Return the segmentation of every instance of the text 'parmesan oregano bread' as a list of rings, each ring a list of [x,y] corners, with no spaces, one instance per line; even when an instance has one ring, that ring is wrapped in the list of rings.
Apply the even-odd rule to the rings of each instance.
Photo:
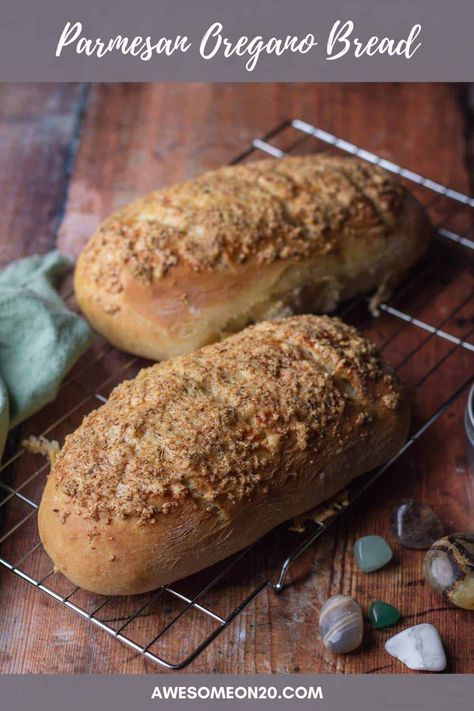
[[[99,229],[80,255],[75,276],[75,290],[82,310],[95,328],[119,348],[157,360],[185,353],[237,331],[252,323],[296,313],[323,313],[332,311],[340,301],[361,293],[377,290],[377,298],[385,296],[425,250],[432,230],[423,208],[393,175],[357,159],[318,155],[259,162],[213,170],[195,179],[146,196],[113,214]]]
[[[389,459],[406,440],[409,417],[408,405],[394,377],[380,359],[375,348],[342,321],[327,317],[301,316],[257,324],[221,342],[142,370],[136,378],[115,388],[106,404],[86,417],[79,428],[68,437],[51,470],[39,511],[40,535],[45,548],[58,569],[78,585],[94,592],[114,595],[140,593],[191,574],[243,548],[280,523],[314,507],[344,487],[352,479]]]

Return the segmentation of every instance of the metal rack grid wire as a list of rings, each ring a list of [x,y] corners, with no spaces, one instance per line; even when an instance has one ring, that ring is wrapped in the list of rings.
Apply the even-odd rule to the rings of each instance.
[[[180,583],[161,588],[147,595],[124,598],[110,598],[91,595],[74,586],[52,568],[37,535],[36,512],[48,465],[34,466],[34,457],[21,447],[0,466],[0,527],[0,563],[7,569],[149,660],[167,669],[181,669],[190,664],[264,590],[279,592],[284,587],[292,565],[380,476],[409,450],[468,387],[472,379],[468,374],[465,357],[474,351],[472,319],[472,285],[466,277],[474,227],[473,199],[300,120],[285,121],[263,137],[256,140],[231,163],[241,163],[263,154],[279,158],[285,155],[328,150],[350,154],[389,170],[408,182],[429,210],[437,230],[436,249],[419,265],[391,299],[380,306],[381,316],[375,321],[369,317],[365,298],[355,298],[340,309],[337,315],[356,324],[374,340],[404,380],[408,377],[414,394],[428,384],[433,389],[433,381],[447,366],[453,373],[453,358],[460,357],[461,367],[454,365],[460,376],[448,398],[441,402],[425,404],[423,398],[410,437],[397,455],[376,471],[358,479],[349,489],[348,503],[326,520],[308,523],[304,533],[290,536],[289,550],[275,561],[273,575],[265,575],[258,568],[238,601],[223,611],[219,609],[220,589],[231,574],[241,575],[243,566],[249,567],[249,557],[259,542],[220,564]],[[107,392],[121,379],[132,377],[143,363],[141,359],[120,354],[98,338],[95,347],[65,381],[61,390],[70,406],[65,413],[52,412],[42,435],[59,439],[74,427],[74,420],[107,400]],[[178,634],[179,623],[192,612],[210,621],[207,632],[176,660],[159,651],[159,643],[171,634]],[[447,291],[455,288],[461,293],[449,313],[442,308]],[[434,342],[436,346],[435,362],[426,364],[421,356],[425,348]],[[402,352],[393,346],[412,329],[409,345]],[[456,267],[446,278],[446,260],[455,252]],[[440,286],[432,275],[437,263],[444,275]]]

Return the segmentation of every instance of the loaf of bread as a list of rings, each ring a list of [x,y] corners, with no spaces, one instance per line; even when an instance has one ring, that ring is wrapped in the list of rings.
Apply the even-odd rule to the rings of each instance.
[[[412,195],[391,175],[360,160],[318,155],[260,162],[208,172],[194,180],[146,196],[113,214],[99,229],[79,258],[75,278],[75,290],[82,310],[95,329],[121,349],[156,360],[189,352],[258,321],[300,313],[328,313],[341,301],[360,293],[378,290],[377,298],[385,297],[426,249],[431,229],[424,210]]]
[[[142,370],[137,377],[116,387],[105,405],[89,414],[75,432],[68,437],[52,468],[39,509],[40,538],[56,567],[74,583],[94,592],[112,595],[141,593],[189,575],[247,546],[277,525],[308,510],[335,494],[354,478],[386,461],[402,446],[408,431],[409,407],[394,377],[381,361],[374,347],[343,322],[326,316],[299,316],[257,324],[223,341]]]

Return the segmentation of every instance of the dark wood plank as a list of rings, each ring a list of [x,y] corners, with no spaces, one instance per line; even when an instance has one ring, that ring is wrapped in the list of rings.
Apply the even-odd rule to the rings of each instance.
[[[0,229],[2,237],[0,243],[0,263],[4,264],[13,259],[30,253],[47,251],[54,244],[66,194],[67,183],[66,174],[74,146],[72,141],[77,130],[84,93],[83,87],[76,85],[23,85],[11,86],[3,83],[0,87]]]
[[[108,212],[144,191],[176,181],[229,161],[253,139],[289,117],[302,118],[460,190],[469,191],[464,118],[458,86],[450,85],[96,85],[91,92],[60,231],[59,246],[75,256],[99,222]],[[192,665],[189,671],[248,672],[407,672],[383,651],[383,641],[389,633],[369,633],[361,652],[336,658],[325,652],[318,638],[318,609],[327,596],[338,592],[351,593],[366,607],[371,598],[380,597],[399,605],[405,617],[398,628],[416,621],[431,621],[439,627],[450,656],[450,672],[474,671],[473,649],[467,633],[472,621],[468,613],[450,609],[421,582],[421,553],[396,549],[396,561],[384,571],[368,577],[356,571],[351,552],[355,538],[372,532],[389,536],[389,512],[398,499],[409,496],[421,498],[440,512],[449,530],[472,527],[474,504],[466,463],[461,399],[450,408],[424,438],[378,483],[367,497],[292,568],[293,585],[278,596],[266,590]],[[8,574],[1,578],[3,672],[156,672],[158,668]],[[275,576],[288,536],[279,532],[261,544],[220,589],[207,595],[205,603],[226,614],[266,575]],[[440,377],[435,373],[416,397],[415,417],[423,418],[456,386],[471,364],[467,354],[455,354],[444,362]],[[448,283],[425,304],[418,293],[409,295],[428,321],[442,318],[470,286],[467,277]],[[167,636],[159,650],[171,658],[180,658],[187,644],[194,644],[210,631],[208,619],[194,615],[184,619],[176,634]],[[447,353],[444,344],[433,338],[405,363],[403,375],[411,384]],[[79,397],[73,386],[66,389],[59,401],[28,423],[27,431],[38,432],[40,427],[56,418]],[[176,612],[176,604],[167,598],[156,604],[153,618],[140,618],[132,630],[137,636],[148,634],[150,620],[161,624]],[[387,356],[398,363],[419,343],[419,335],[408,330],[393,340]],[[378,343],[395,329],[388,317],[375,324],[362,324]],[[103,614],[109,619],[122,619],[128,602],[117,601]],[[25,477],[33,464],[30,458],[17,467],[16,477]],[[110,371],[102,364],[87,378],[102,378]],[[26,183],[23,173],[14,178],[17,191]],[[69,109],[69,122],[77,124],[77,107]],[[63,434],[75,425],[73,416],[61,428]],[[197,587],[208,574],[184,584]],[[460,322],[450,321],[450,329],[466,329]],[[0,165],[0,180],[5,180],[7,166]],[[82,594],[82,604],[93,604],[92,598]]]
[[[1,84],[0,92],[0,261],[2,265],[13,259],[30,254],[45,252],[54,247],[66,197],[69,165],[73,156],[85,95],[84,86],[60,84],[48,85],[15,85]],[[26,671],[35,668],[35,661],[41,654],[40,648],[31,652],[29,642],[29,630],[36,629],[40,635],[48,626],[48,606],[43,607],[44,599],[31,591],[23,597],[24,588],[19,595],[18,580],[2,569],[0,580],[0,605],[4,613],[1,618],[0,667],[2,671]],[[26,547],[34,534],[32,531],[24,542]],[[17,432],[15,440],[21,439],[21,432]],[[50,670],[55,671],[56,665],[52,662]],[[51,618],[56,611],[51,607]]]

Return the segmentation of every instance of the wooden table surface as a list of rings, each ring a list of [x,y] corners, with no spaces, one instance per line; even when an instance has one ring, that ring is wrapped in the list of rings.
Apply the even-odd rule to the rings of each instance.
[[[100,220],[113,209],[146,190],[162,186],[230,161],[254,139],[287,118],[298,117],[461,191],[472,192],[472,133],[468,89],[458,85],[284,85],[75,85],[1,85],[0,94],[0,264],[21,256],[46,251],[55,246],[76,256]],[[462,418],[466,394],[455,401],[417,443],[376,483],[370,493],[325,534],[292,568],[292,584],[278,596],[266,589],[188,669],[194,672],[410,672],[384,652],[383,642],[392,632],[368,632],[360,652],[336,658],[324,650],[318,636],[319,605],[332,593],[351,593],[366,609],[371,598],[382,598],[400,607],[404,618],[394,630],[419,622],[434,622],[442,635],[449,658],[448,672],[474,672],[473,614],[450,607],[423,583],[421,568],[423,553],[394,546],[395,561],[381,572],[365,576],[356,570],[351,550],[356,537],[377,532],[392,541],[389,521],[391,508],[402,498],[413,497],[434,506],[449,530],[474,530],[474,473],[468,471]],[[156,666],[4,569],[0,570],[0,670],[4,673],[137,673],[161,671]],[[437,337],[426,340],[411,326],[398,335],[399,321],[387,317],[365,327],[378,344],[390,339],[389,357],[410,385],[422,379],[422,393],[416,395],[414,425],[422,423],[467,377],[473,361],[470,354]],[[407,297],[406,306],[429,323],[447,322],[442,328],[462,338],[472,327],[472,311],[466,301],[473,284],[462,256],[442,253],[440,277],[424,279]],[[211,604],[230,611],[254,584],[276,573],[288,537],[283,531],[261,544],[236,574],[217,590]],[[195,644],[206,631],[207,619],[192,618],[164,643],[168,658],[179,658],[187,644]],[[69,391],[61,400],[34,417],[12,437],[11,448],[27,433],[37,434],[78,395]],[[18,482],[32,464],[19,461],[12,476]],[[454,215],[465,231],[473,221]],[[467,303],[450,319],[450,311],[462,301]],[[158,611],[165,616],[170,614],[170,602]],[[69,418],[64,424],[64,433],[75,424]],[[24,535],[36,540],[34,528]]]

